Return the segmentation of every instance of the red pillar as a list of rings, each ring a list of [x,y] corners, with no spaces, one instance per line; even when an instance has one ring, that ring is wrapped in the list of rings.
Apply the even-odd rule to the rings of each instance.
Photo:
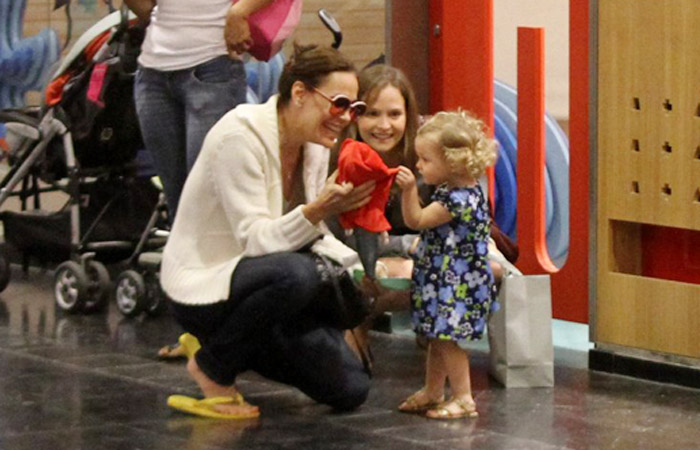
[[[553,316],[557,318],[584,323],[588,323],[589,294],[588,290],[590,250],[589,209],[590,182],[589,153],[589,98],[590,92],[589,61],[589,0],[569,0],[569,22],[570,38],[569,49],[569,86],[570,110],[569,115],[570,173],[569,180],[570,188],[569,211],[569,256],[564,266],[552,278]]]
[[[545,208],[545,80],[544,60],[545,52],[544,29],[520,27],[518,31],[517,51],[518,65],[517,69],[518,79],[517,87],[518,93],[517,130],[518,136],[517,193],[517,230],[520,255],[517,265],[525,274],[555,272],[556,268],[549,257],[546,241]]]
[[[484,121],[493,136],[493,81],[494,77],[493,60],[493,0],[429,0],[429,12],[430,34],[429,45],[430,89],[430,112],[434,113],[443,110],[453,110],[460,108],[471,112]],[[494,187],[493,170],[489,170],[489,197],[494,199]]]
[[[584,323],[588,323],[588,289],[590,250],[589,210],[590,180],[589,174],[588,99],[590,93],[589,60],[588,62],[589,48],[588,40],[589,32],[589,0],[569,0],[569,255],[563,267],[552,278],[552,314],[555,318]]]
[[[442,110],[461,108],[470,111],[486,122],[489,128],[493,128],[493,7],[492,0],[430,0],[430,84],[430,109],[432,113]]]
[[[589,4],[588,0],[570,0],[570,84],[570,120],[569,124],[570,164],[569,182],[570,186],[569,217],[569,255],[563,267],[558,270],[552,265],[547,253],[542,232],[544,225],[536,222],[534,217],[528,218],[524,224],[520,224],[520,215],[533,213],[532,208],[520,200],[527,202],[526,193],[522,197],[519,191],[518,215],[519,219],[518,228],[519,243],[524,260],[519,261],[517,265],[527,272],[535,273],[552,272],[552,286],[553,314],[555,318],[587,323],[589,295],[588,289],[590,252],[589,247],[590,232],[589,227],[589,122],[588,118],[589,112]],[[521,226],[527,234],[531,226],[537,227],[536,231],[528,237],[529,242],[522,242]],[[521,87],[519,82],[519,96],[528,95],[529,88]],[[519,190],[521,185],[521,170],[518,174]],[[519,111],[519,124],[524,118]],[[519,141],[519,162],[522,146]],[[542,223],[544,215],[540,215],[538,220]],[[535,172],[526,173],[522,176],[530,176]],[[530,158],[526,158],[526,164],[532,162]],[[533,161],[532,170],[536,167]],[[528,114],[525,109],[522,114]]]

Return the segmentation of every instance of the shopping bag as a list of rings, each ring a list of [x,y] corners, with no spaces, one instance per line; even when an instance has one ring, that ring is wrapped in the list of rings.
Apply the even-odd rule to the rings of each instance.
[[[280,51],[285,40],[292,34],[299,23],[302,11],[302,0],[276,0],[269,5],[250,15],[248,20],[253,44],[247,51],[259,61],[267,61]]]
[[[554,382],[553,363],[552,321],[550,275],[545,275],[504,276],[499,293],[500,309],[491,315],[488,324],[488,335],[490,350],[490,374],[507,388],[516,387],[552,387]]]

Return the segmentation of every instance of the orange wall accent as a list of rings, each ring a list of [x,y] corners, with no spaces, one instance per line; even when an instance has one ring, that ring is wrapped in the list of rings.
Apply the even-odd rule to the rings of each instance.
[[[569,125],[570,155],[569,242],[569,255],[563,267],[557,269],[552,263],[547,252],[544,230],[544,201],[540,193],[543,181],[543,173],[544,159],[537,163],[521,153],[533,151],[531,145],[540,145],[540,138],[545,128],[536,119],[544,115],[544,80],[530,80],[536,89],[542,89],[542,96],[531,91],[531,87],[521,85],[521,79],[537,76],[529,70],[543,71],[544,67],[530,60],[542,49],[535,34],[526,38],[534,48],[518,48],[518,90],[519,94],[518,115],[518,232],[521,257],[517,266],[527,273],[552,273],[553,318],[588,323],[589,290],[589,203],[589,94],[589,0],[570,0],[570,121]],[[521,123],[526,134],[522,139],[532,140],[532,144],[521,142]],[[520,103],[521,98],[534,96],[538,97]],[[521,170],[521,160],[531,167]],[[534,197],[540,200],[536,205],[531,204]],[[527,180],[534,174],[538,175],[536,180]],[[530,108],[537,108],[536,118],[533,112]],[[531,125],[522,124],[523,120],[530,121]],[[539,160],[539,149],[534,156]],[[536,127],[526,131],[531,126]]]
[[[429,18],[431,35],[429,44],[430,64],[430,112],[434,113],[441,110],[462,108],[472,112],[485,121],[489,128],[493,130],[493,7],[492,0],[430,0]],[[439,33],[435,33],[435,25],[439,26]]]
[[[552,278],[553,316],[557,318],[576,322],[587,323],[589,319],[589,293],[588,289],[590,252],[589,247],[590,232],[589,215],[590,176],[589,157],[589,95],[590,91],[589,64],[589,0],[570,0],[569,5],[569,98],[569,140],[570,172],[569,181],[570,187],[569,210],[569,256],[563,267]]]
[[[589,0],[569,0],[570,36],[570,210],[569,214],[570,230],[569,258],[559,271],[552,263],[547,253],[544,226],[544,80],[541,80],[539,99],[530,98],[538,109],[535,114],[527,104],[519,107],[519,142],[521,137],[520,124],[526,114],[537,118],[533,123],[537,130],[528,138],[536,141],[542,153],[538,164],[530,158],[520,158],[521,151],[528,152],[529,144],[519,144],[519,162],[518,232],[521,255],[517,265],[527,273],[552,273],[553,317],[561,319],[586,323],[588,318],[589,242],[589,125],[588,121],[589,75]],[[430,34],[429,45],[430,77],[430,112],[459,107],[475,112],[493,129],[493,0],[430,0],[429,7]],[[535,48],[544,62],[544,37],[533,37],[535,41],[542,40]],[[533,174],[538,174],[535,180],[529,180],[531,195],[526,195],[520,187]],[[519,85],[519,96],[533,94]],[[532,206],[533,193],[541,200],[536,208]],[[519,51],[518,58],[528,59],[533,56]],[[435,25],[440,25],[440,34],[434,34]],[[524,219],[530,223],[520,225],[521,215]],[[530,232],[529,244],[524,239]],[[493,198],[492,187],[488,195]]]
[[[517,35],[518,59],[518,112],[517,131],[518,135],[517,176],[517,231],[520,254],[517,266],[526,274],[553,272],[557,271],[548,254],[546,242],[545,211],[545,103],[544,89],[545,67],[544,63],[545,49],[544,43],[545,33],[543,28],[519,27]]]
[[[493,91],[494,68],[493,59],[493,0],[430,0],[429,19],[429,38],[430,96],[429,102],[431,114],[443,110],[453,110],[460,108],[472,112],[484,121],[493,137],[494,120]],[[489,182],[489,198],[494,199],[495,193],[494,170],[489,168],[487,175]]]

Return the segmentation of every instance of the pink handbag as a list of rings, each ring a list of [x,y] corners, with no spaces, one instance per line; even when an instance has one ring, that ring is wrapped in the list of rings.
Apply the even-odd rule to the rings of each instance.
[[[248,21],[250,28],[253,44],[247,52],[260,61],[267,61],[278,52],[280,51],[285,40],[293,33],[299,22],[302,11],[302,0],[277,0],[266,7],[261,9],[250,16]]]

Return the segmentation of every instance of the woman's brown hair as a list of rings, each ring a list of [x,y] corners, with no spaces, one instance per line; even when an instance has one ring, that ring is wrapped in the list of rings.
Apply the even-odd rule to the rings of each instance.
[[[364,69],[359,73],[359,85],[358,98],[371,106],[385,86],[393,86],[399,90],[405,102],[406,116],[406,125],[404,135],[393,151],[401,151],[403,164],[412,170],[415,170],[416,157],[414,147],[415,138],[419,124],[418,108],[413,89],[408,79],[401,70],[384,64],[377,64]],[[352,129],[359,140],[359,135],[355,124]]]
[[[294,43],[294,53],[285,65],[279,81],[278,90],[280,97],[279,103],[286,106],[291,98],[292,85],[297,81],[302,81],[308,88],[318,87],[326,76],[334,72],[356,72],[354,64],[337,50],[329,46],[305,45]]]

